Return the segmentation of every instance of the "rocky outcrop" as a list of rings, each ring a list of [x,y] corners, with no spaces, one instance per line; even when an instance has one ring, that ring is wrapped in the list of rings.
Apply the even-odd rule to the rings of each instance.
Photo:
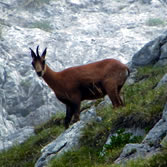
[[[132,65],[133,67],[149,65],[153,64],[160,65],[166,65],[167,63],[167,31],[164,35],[159,37],[152,41],[148,43],[140,50],[133,56],[132,61]]]
[[[57,138],[41,150],[42,154],[35,166],[36,167],[42,167],[47,166],[48,162],[54,157],[54,158],[66,152],[79,147],[79,140],[82,134],[82,129],[86,126],[88,122],[93,121],[98,121],[102,119],[96,115],[96,112],[94,107],[93,107],[87,111],[82,112],[80,117],[80,121],[79,121],[74,124]]]
[[[5,149],[3,148],[7,149],[13,146],[14,145],[21,144],[28,138],[33,135],[35,135],[34,130],[34,129],[35,128],[31,127],[26,126],[26,127],[21,128],[14,133],[12,133],[5,138],[2,138],[1,136],[1,140],[2,142],[0,144],[0,149]]]
[[[124,163],[129,160],[138,158],[151,156],[161,151],[161,142],[167,139],[167,103],[164,108],[162,117],[156,124],[149,132],[140,144],[127,144],[124,148],[121,154],[117,160],[116,159],[115,163]],[[136,68],[148,65],[154,65],[154,69],[157,66],[162,66],[167,65],[167,35],[165,32],[165,34],[148,43],[138,52],[133,56],[131,64],[131,71],[132,69],[134,75],[133,75],[129,78],[129,82],[126,83],[130,84],[133,84],[135,81]],[[167,75],[166,73],[154,89],[156,89],[162,86],[167,83]]]
[[[156,124],[149,132],[144,139],[141,144],[128,144],[124,147],[123,151],[120,156],[115,162],[116,163],[124,163],[128,160],[133,159],[149,156],[151,156],[159,152],[161,148],[161,141],[164,139],[166,139],[167,131],[167,104],[166,104],[163,111],[163,115],[162,117]]]
[[[157,85],[156,88],[158,88],[166,84],[167,84],[167,73],[166,73]],[[166,53],[167,53],[167,52],[166,51]]]

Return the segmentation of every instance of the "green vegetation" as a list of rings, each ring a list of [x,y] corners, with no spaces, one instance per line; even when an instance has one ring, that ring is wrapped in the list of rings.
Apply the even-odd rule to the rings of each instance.
[[[166,167],[167,165],[167,150],[164,150],[163,152],[157,155],[155,155],[152,157],[148,159],[143,160],[131,161],[127,164],[127,167]]]
[[[51,26],[49,21],[44,20],[42,21],[38,21],[34,22],[29,25],[29,28],[38,28],[47,32],[51,32],[52,30],[52,26]]]
[[[167,70],[167,67],[160,67],[154,68],[151,66],[147,67],[139,68],[136,78],[136,83],[132,85],[125,85],[123,90],[124,94],[123,95],[126,102],[126,106],[118,109],[113,109],[112,106],[108,106],[96,112],[104,119],[101,123],[92,122],[88,124],[87,128],[84,129],[82,136],[80,140],[81,148],[75,152],[75,150],[67,153],[60,157],[52,161],[49,167],[71,167],[69,166],[78,167],[84,167],[82,166],[91,167],[109,167],[119,156],[123,148],[126,143],[133,142],[128,140],[129,135],[125,135],[120,134],[118,138],[113,138],[112,141],[114,140],[115,144],[111,146],[111,150],[107,147],[108,149],[104,156],[100,156],[100,151],[102,153],[103,147],[110,132],[115,132],[121,128],[139,127],[143,128],[147,130],[153,127],[160,118],[167,98],[167,91],[166,86],[162,86],[162,87],[158,89],[154,89],[155,87]],[[141,137],[136,138],[136,142],[141,142]],[[117,144],[123,141],[123,144]]]
[[[23,7],[28,8],[35,8],[43,5],[44,4],[50,3],[48,2],[51,0],[26,0],[25,2],[24,0]]]
[[[164,26],[166,21],[163,20],[159,18],[149,18],[146,23],[146,25],[151,26]]]
[[[46,145],[50,143],[53,140],[59,135],[63,132],[64,128],[62,123],[61,125],[61,123],[64,118],[65,117],[61,114],[60,116],[58,113],[58,116],[54,117],[49,121],[40,126],[35,129],[35,133],[36,135],[31,137],[24,143],[20,145],[17,145],[7,151],[4,151],[0,153],[0,166],[3,167],[33,167],[38,158],[39,158],[41,149]]]
[[[31,84],[31,81],[29,80],[21,80],[20,83],[21,86],[25,88],[27,88],[28,86],[28,89]]]
[[[167,147],[162,147],[162,152],[152,156],[153,157],[149,157],[145,159],[132,160],[130,161],[125,165],[126,164],[122,165],[108,165],[104,167],[166,167],[167,165]],[[167,142],[166,141],[166,146],[167,146]],[[99,167],[101,166],[96,166]]]
[[[50,1],[59,1],[57,0],[24,0],[21,5],[23,8],[30,9],[30,10],[39,8],[40,7],[41,7],[46,4],[49,4]]]
[[[3,27],[0,23],[0,38],[2,38],[2,29]]]
[[[83,131],[80,141],[81,148],[77,150],[73,150],[64,154],[60,157],[54,159],[50,162],[49,167],[112,167],[121,167],[121,165],[112,165],[114,161],[118,158],[125,144],[131,142],[139,142],[143,139],[140,137],[136,137],[132,138],[130,134],[125,133],[121,128],[142,127],[147,131],[155,125],[155,124],[160,118],[167,99],[167,90],[165,85],[155,90],[156,85],[167,71],[167,67],[155,67],[149,66],[149,67],[138,68],[138,72],[136,75],[136,82],[131,85],[125,85],[122,92],[125,100],[126,106],[118,109],[113,109],[111,105],[98,110],[97,114],[102,117],[102,122],[90,122]],[[24,143],[18,146],[13,147],[7,151],[0,153],[0,166],[9,167],[32,167],[39,156],[41,148],[55,138],[64,130],[63,125],[64,114],[53,118],[48,122],[36,128],[35,133],[37,135],[32,137]],[[162,153],[146,159],[127,162],[127,167],[167,167],[167,144],[163,143]],[[117,136],[111,138],[111,143],[108,145],[104,145],[110,132],[117,133]],[[90,105],[83,105],[82,108],[88,108]],[[105,147],[105,155],[101,155],[104,149]],[[101,101],[97,101],[97,105]]]
[[[134,134],[125,132],[125,129],[119,129],[116,133],[116,134],[111,136],[110,138],[110,142],[109,144],[105,144],[104,146],[104,150],[105,151],[101,152],[102,157],[103,156],[106,154],[107,150],[111,150],[115,148],[119,148],[119,147],[123,146],[128,143],[138,143],[142,141],[142,137],[140,136],[134,136],[132,135]]]

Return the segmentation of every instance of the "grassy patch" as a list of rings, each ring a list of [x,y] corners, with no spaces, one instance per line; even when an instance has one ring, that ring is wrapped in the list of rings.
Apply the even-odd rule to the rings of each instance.
[[[167,151],[165,148],[162,152],[156,155],[153,155],[152,157],[144,159],[132,160],[123,165],[124,164],[120,165],[110,165],[110,167],[166,167],[167,165]],[[101,166],[96,166],[99,167]]]
[[[65,153],[64,155],[54,160],[50,163],[49,167],[56,167],[54,166],[59,167],[91,167],[93,166],[93,162],[98,161],[96,154],[99,152],[97,151],[99,150],[95,149],[94,150],[90,148],[85,146],[86,147],[82,147],[78,150]]]
[[[40,125],[35,128],[35,133],[37,134],[49,128],[56,127],[54,126],[59,127],[63,126],[64,123],[65,113],[58,113],[54,116],[48,121]]]
[[[113,139],[118,147],[114,147],[112,144],[112,148],[108,150],[105,156],[101,157],[100,154],[108,136],[110,132],[116,132],[120,128],[124,128],[139,127],[143,128],[147,130],[153,127],[160,118],[162,114],[163,109],[167,99],[167,91],[166,86],[162,86],[162,87],[158,89],[154,89],[157,84],[162,77],[167,71],[167,67],[159,68],[161,67],[154,68],[150,65],[149,67],[139,68],[136,78],[137,82],[132,85],[125,85],[123,89],[124,94],[123,95],[126,102],[126,106],[118,109],[113,109],[111,105],[97,111],[98,115],[102,117],[103,121],[99,123],[95,122],[90,122],[84,130],[80,141],[82,148],[76,151],[71,151],[59,158],[52,161],[50,167],[73,166],[88,166],[99,167],[101,166],[106,167],[110,166],[116,159],[120,154],[125,144],[131,142],[133,141],[128,140],[130,135],[123,136],[119,135],[119,139]],[[71,160],[73,159],[78,159],[78,163]],[[141,138],[136,141],[137,142],[141,141]],[[123,144],[117,144],[121,142],[125,143]],[[86,150],[90,150],[87,153]]]
[[[163,152],[150,158],[151,159],[146,159],[142,161],[141,160],[135,161],[130,161],[127,165],[127,167],[166,167],[167,165],[167,151],[163,151]]]
[[[47,32],[51,32],[53,28],[51,27],[53,26],[51,26],[49,21],[44,20],[42,21],[38,21],[34,22],[29,25],[29,28],[38,28]]]
[[[145,128],[149,126],[150,127],[152,127],[159,119],[161,115],[162,111],[167,99],[167,93],[166,86],[162,86],[161,88],[157,89],[155,89],[155,88],[157,84],[166,72],[167,71],[167,67],[162,68],[158,67],[156,68],[148,67],[145,67],[138,69],[138,73],[136,78],[137,82],[134,84],[129,86],[125,86],[124,89],[124,95],[126,103],[126,107],[121,108],[123,109],[118,109],[117,112],[120,112],[119,117],[114,120],[113,121],[114,126],[111,127],[115,128],[120,127],[124,128],[127,127],[131,127],[134,125],[137,127]]]
[[[139,136],[134,136],[132,135],[134,134],[125,132],[125,129],[119,129],[115,134],[110,137],[110,143],[104,145],[103,149],[100,153],[101,158],[102,157],[105,157],[111,154],[112,153],[113,153],[113,150],[117,150],[117,152],[117,153],[120,153],[118,150],[122,150],[122,148],[126,145],[124,144],[131,143],[138,143],[142,141],[143,137]],[[114,158],[112,154],[113,161],[114,160],[120,155],[118,154],[117,154],[116,158],[115,156]],[[133,150],[134,152],[137,150]],[[111,158],[110,159],[111,161]]]
[[[35,133],[36,131],[36,135],[31,137],[24,143],[20,145],[17,145],[6,151],[1,152],[0,155],[0,166],[3,167],[33,167],[35,163],[40,156],[40,152],[42,148],[56,138],[64,129],[63,125],[61,124],[59,124],[60,117],[58,117],[58,121],[55,117],[46,123],[36,128]]]
[[[0,23],[0,40],[2,37],[2,29],[3,27]]]
[[[28,8],[36,8],[48,3],[49,3],[50,0],[26,0],[25,2],[24,0],[23,7]]]
[[[41,7],[45,5],[45,4],[49,4],[50,1],[59,1],[57,0],[24,0],[21,5],[22,7],[28,9],[32,10],[33,8],[33,10]]]
[[[86,146],[84,146],[80,148],[80,149],[67,152],[62,156],[52,160],[50,164],[49,163],[49,167],[85,167],[94,167],[99,165],[103,165],[103,167],[106,163],[106,165],[111,162],[118,157],[122,150],[122,146],[121,148],[115,148],[111,150],[108,152],[108,156],[103,157],[99,156],[99,151],[101,151],[97,148],[94,148]]]
[[[113,149],[121,146],[122,144],[123,146],[127,143],[139,143],[140,141],[140,137],[134,136],[130,133],[125,132],[125,130],[123,129],[119,129],[116,133],[116,134],[110,137],[110,142],[109,144],[105,144],[104,147],[106,150],[111,149]]]
[[[146,21],[146,25],[151,26],[164,26],[166,22],[163,20],[159,18],[150,18]]]

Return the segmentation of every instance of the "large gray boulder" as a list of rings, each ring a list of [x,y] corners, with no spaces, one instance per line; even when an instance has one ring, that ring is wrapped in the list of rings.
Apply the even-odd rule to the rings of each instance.
[[[164,40],[164,43],[161,47],[160,52],[160,56],[158,62],[155,64],[160,66],[163,65],[167,65],[167,39],[165,42]]]
[[[132,65],[133,67],[140,66],[144,66],[154,64],[164,65],[167,64],[167,33],[164,35],[159,37],[152,41],[148,43],[133,56],[132,61]]]

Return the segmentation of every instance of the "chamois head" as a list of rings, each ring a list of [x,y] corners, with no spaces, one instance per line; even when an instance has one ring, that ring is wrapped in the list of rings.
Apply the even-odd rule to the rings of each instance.
[[[33,58],[32,65],[34,68],[38,76],[41,77],[44,75],[46,67],[45,63],[45,59],[46,53],[47,48],[46,47],[41,56],[40,57],[39,52],[39,50],[38,52],[39,46],[37,46],[36,51],[36,55],[34,52],[30,47],[31,52],[32,60]]]

